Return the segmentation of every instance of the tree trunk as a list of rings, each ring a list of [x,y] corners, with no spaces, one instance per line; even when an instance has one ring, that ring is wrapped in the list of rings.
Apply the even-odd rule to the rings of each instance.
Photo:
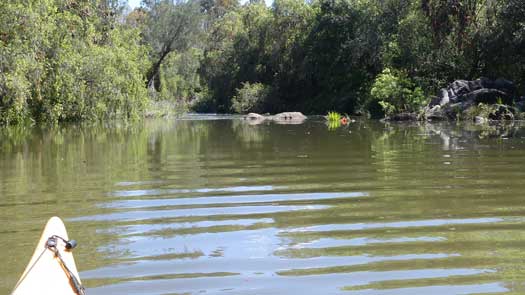
[[[160,68],[161,65],[166,56],[172,51],[168,48],[168,49],[164,50],[161,55],[158,61],[148,70],[147,75],[147,81],[146,86],[148,87],[152,85],[153,84],[155,88],[156,92],[160,90],[160,83],[154,83],[154,80],[158,75]]]

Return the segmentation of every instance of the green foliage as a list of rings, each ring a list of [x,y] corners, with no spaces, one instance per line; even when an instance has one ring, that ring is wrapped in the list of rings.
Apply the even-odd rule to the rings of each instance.
[[[326,123],[329,130],[334,130],[342,126],[346,126],[352,121],[347,113],[343,115],[337,112],[333,111],[329,111],[325,117],[326,119]]]
[[[255,83],[259,82],[273,87],[272,103],[265,104],[265,111],[272,112],[280,111],[287,107],[297,104],[296,110],[300,110],[301,104],[299,92],[303,91],[302,87],[304,79],[297,76],[304,61],[304,49],[301,45],[305,38],[313,16],[313,10],[311,6],[300,0],[276,0],[271,8],[267,7],[262,3],[250,3],[237,10],[231,11],[215,22],[209,34],[201,72],[213,98],[210,103],[214,103],[218,111],[230,111],[232,103],[232,98],[236,93],[236,89],[241,88],[243,82]]]
[[[326,123],[328,130],[332,131],[338,129],[342,125],[340,120],[337,120],[333,121],[327,121]]]
[[[186,111],[187,111],[187,105],[183,102],[175,102],[164,100],[155,101],[157,100],[151,100],[148,105],[145,112],[145,117],[150,118],[154,118],[169,117],[176,116],[180,115]]]
[[[145,42],[150,45],[151,49],[150,53],[151,65],[146,73],[148,86],[159,91],[161,83],[159,73],[161,66],[170,53],[175,51],[181,53],[197,45],[200,39],[202,16],[200,12],[201,7],[199,1],[181,1],[163,0],[159,1],[145,0],[143,2],[145,13],[146,14],[142,33]]]
[[[464,114],[458,114],[459,119],[469,120],[471,121],[475,119],[476,116],[482,117],[486,119],[490,116],[496,113],[497,109],[497,106],[492,106],[487,104],[481,103],[477,104],[479,105],[475,105],[467,109]]]
[[[472,121],[477,117],[481,117],[485,119],[500,120],[515,120],[517,111],[515,108],[500,104],[491,104],[479,103],[479,104],[471,106],[462,113],[458,114],[458,119],[468,120]],[[520,116],[518,113],[518,119]]]
[[[261,83],[255,83],[251,84],[247,82],[242,83],[242,87],[236,90],[236,95],[232,99],[232,110],[237,113],[262,112],[264,109],[264,105],[271,93],[270,87],[265,85]]]
[[[388,116],[400,112],[415,112],[426,102],[425,94],[435,94],[438,89],[457,79],[473,79],[483,76],[492,78],[503,77],[514,81],[521,92],[525,92],[525,2],[518,0],[487,1],[483,0],[438,1],[434,0],[409,1],[403,0],[275,0],[270,8],[261,1],[251,1],[242,5],[236,0],[192,0],[188,1],[144,0],[140,7],[125,15],[119,1],[108,0],[74,1],[51,0],[29,1],[0,1],[0,124],[39,121],[97,120],[122,117],[138,117],[151,105],[148,100],[169,102],[171,106],[190,106],[195,110],[216,112],[245,111],[272,112],[294,110],[309,113],[372,111],[381,108]]]
[[[306,53],[306,79],[301,96],[312,97],[307,104],[307,112],[319,112],[326,108],[331,109],[335,108],[352,113],[360,105],[364,103],[368,86],[373,77],[381,70],[380,57],[380,37],[376,29],[377,21],[375,14],[374,5],[368,5],[362,1],[352,0],[341,0],[331,1],[327,0],[313,3],[317,11],[313,25],[305,41]]]
[[[160,100],[175,101],[185,104],[189,102],[197,97],[198,93],[202,91],[200,86],[201,84],[198,72],[202,56],[202,51],[193,47],[192,49],[180,52],[171,52],[161,65],[160,72]]]
[[[333,111],[329,111],[326,117],[327,120],[330,121],[340,121],[341,117],[341,114],[337,112]]]
[[[386,115],[391,115],[397,112],[413,112],[418,111],[421,106],[427,101],[421,88],[415,86],[413,82],[407,77],[401,73],[397,73],[387,68],[375,79],[370,94],[373,99],[377,100],[382,107]]]
[[[26,2],[4,1],[0,6],[1,13],[0,18],[0,56],[2,60],[0,64],[0,124],[12,124],[30,120],[51,122],[90,119],[104,119],[118,117],[128,118],[140,116],[147,101],[142,72],[146,50],[140,43],[139,31],[124,28],[109,16],[111,11],[100,1],[75,3],[47,0],[34,3]]]
[[[270,8],[256,1],[229,10],[213,22],[208,32],[201,69],[202,80],[209,90],[208,108],[220,111],[230,111],[232,103],[231,99],[244,82],[259,82],[273,87],[272,102],[265,105],[264,111],[271,112],[293,109],[308,113],[323,113],[331,109],[349,112],[363,110],[372,112],[376,106],[391,114],[404,111],[415,111],[425,102],[423,88],[427,94],[436,94],[438,89],[457,79],[474,79],[480,76],[497,77],[508,77],[524,88],[525,59],[523,55],[525,12],[524,2],[516,0],[489,1],[475,0],[442,1],[428,0],[416,1],[394,0],[321,0],[309,2],[297,0],[276,0]],[[380,73],[384,69],[397,69],[391,76]],[[387,83],[389,79],[400,85],[393,87]]]
[[[494,2],[493,7],[486,8],[483,16],[486,21],[479,34],[479,48],[480,62],[482,71],[485,76],[505,77],[515,82],[523,94],[525,91],[525,49],[525,13],[525,1],[515,0],[507,0]]]

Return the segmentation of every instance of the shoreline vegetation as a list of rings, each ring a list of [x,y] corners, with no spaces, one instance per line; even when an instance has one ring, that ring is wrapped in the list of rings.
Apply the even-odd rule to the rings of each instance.
[[[520,0],[468,0],[446,1],[424,0],[275,0],[269,8],[263,1],[255,0],[243,4],[235,0],[143,0],[140,7],[132,9],[124,2],[116,0],[51,0],[25,1],[11,0],[0,2],[0,125],[30,124],[160,117],[189,111],[223,113],[277,113],[295,111],[307,114],[324,114],[333,111],[353,116],[357,114],[393,120],[470,120],[478,122],[525,119],[525,2]]]

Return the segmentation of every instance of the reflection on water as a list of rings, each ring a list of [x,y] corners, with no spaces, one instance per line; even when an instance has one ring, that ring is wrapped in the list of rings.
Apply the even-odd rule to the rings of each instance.
[[[525,130],[518,124],[499,125],[397,124],[357,121],[344,128],[328,130],[323,120],[310,120],[301,125],[249,124],[237,118],[221,116],[191,116],[178,120],[148,121],[134,125],[72,126],[56,128],[11,128],[0,130],[0,220],[0,259],[4,266],[0,271],[0,294],[8,293],[25,266],[46,219],[55,214],[65,218],[71,236],[79,241],[76,260],[89,294],[395,294],[519,294],[525,292],[525,231],[525,181]]]

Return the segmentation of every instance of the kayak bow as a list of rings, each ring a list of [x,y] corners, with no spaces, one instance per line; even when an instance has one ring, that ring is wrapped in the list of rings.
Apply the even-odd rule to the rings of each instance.
[[[71,250],[76,246],[75,240],[69,240],[65,226],[61,219],[57,217],[52,217],[47,223],[32,257],[21,277],[13,290],[12,295],[39,294],[80,295],[85,295],[85,291],[80,281],[78,273]]]

